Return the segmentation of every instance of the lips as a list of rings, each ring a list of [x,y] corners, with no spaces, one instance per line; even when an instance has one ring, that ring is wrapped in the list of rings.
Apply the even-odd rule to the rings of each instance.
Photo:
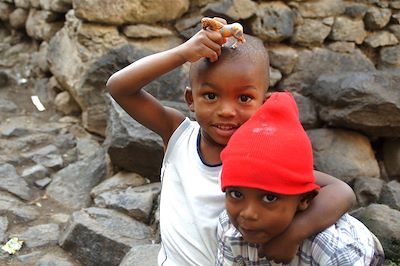
[[[216,124],[213,126],[221,130],[227,130],[227,131],[231,130],[235,130],[239,127],[235,124]]]
[[[242,235],[242,236],[247,242],[254,243],[260,243],[265,242],[266,235],[265,235],[263,231],[254,229],[239,227],[239,230]]]
[[[239,126],[235,124],[214,124],[213,126],[218,135],[219,135],[223,137],[229,137],[237,130]]]
[[[242,227],[240,227],[240,233],[241,231],[243,235],[255,235],[259,233],[259,231],[258,230],[250,229],[246,229]]]

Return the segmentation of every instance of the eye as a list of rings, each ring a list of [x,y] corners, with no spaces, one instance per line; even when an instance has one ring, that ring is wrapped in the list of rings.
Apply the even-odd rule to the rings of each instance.
[[[246,95],[240,95],[239,100],[244,103],[245,103],[249,102],[252,98],[250,96]]]
[[[242,193],[240,191],[234,190],[231,190],[227,191],[227,194],[231,197],[235,199],[239,199],[243,197]]]
[[[263,201],[269,203],[274,202],[278,199],[277,195],[269,193],[265,195],[264,194]]]
[[[212,92],[208,93],[205,93],[204,96],[207,100],[214,100],[216,98],[216,94],[214,93],[210,93]]]

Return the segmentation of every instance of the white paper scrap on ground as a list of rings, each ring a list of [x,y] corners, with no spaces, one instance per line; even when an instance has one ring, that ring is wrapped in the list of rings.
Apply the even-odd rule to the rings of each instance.
[[[31,99],[33,103],[36,107],[38,110],[39,111],[44,111],[45,109],[45,108],[41,102],[38,96],[34,95],[35,96],[31,96]]]
[[[24,241],[19,240],[17,237],[14,237],[10,239],[6,244],[2,246],[2,250],[3,250],[9,253],[10,254],[15,254],[16,252],[16,251],[20,250],[22,246]]]

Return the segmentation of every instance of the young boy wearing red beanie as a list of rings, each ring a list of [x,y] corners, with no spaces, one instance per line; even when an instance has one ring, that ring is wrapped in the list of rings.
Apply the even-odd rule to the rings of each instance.
[[[315,184],[313,169],[313,159],[311,143],[299,120],[298,110],[295,102],[291,94],[286,92],[274,93],[256,113],[233,134],[221,155],[223,165],[221,175],[221,187],[225,194],[225,200],[226,210],[220,215],[218,229],[218,243],[217,265],[271,265],[270,261],[258,255],[258,248],[283,232],[290,224],[296,214],[308,208],[311,201],[318,193],[319,186]],[[340,266],[349,265],[383,265],[384,255],[382,247],[376,237],[360,222],[348,214],[344,214],[334,225],[313,236],[306,239],[301,243],[296,256],[288,265],[335,265]]]
[[[158,259],[158,266],[208,266],[214,264],[217,251],[217,232],[218,217],[224,208],[224,193],[220,191],[219,178],[221,167],[220,153],[234,132],[261,107],[265,99],[265,93],[269,86],[269,68],[268,55],[264,45],[260,39],[246,35],[246,42],[232,50],[221,33],[207,28],[199,31],[191,38],[180,45],[164,51],[141,58],[112,75],[107,83],[107,88],[112,96],[131,117],[160,136],[164,142],[165,151],[161,173],[162,188],[160,199],[160,224],[161,246]],[[354,193],[346,183],[326,174],[315,171],[317,182],[322,187],[318,197],[302,215],[298,215],[286,231],[263,248],[266,256],[288,261],[293,258],[301,241],[311,235],[329,226],[351,207],[355,201]],[[195,115],[196,121],[191,120],[178,110],[165,106],[144,89],[146,85],[190,61],[189,81],[190,85],[184,93],[189,108]],[[165,93],[177,93],[165,87]],[[226,20],[218,19],[225,25]],[[324,211],[324,216],[320,215],[320,210]],[[292,240],[288,246],[288,239]],[[281,247],[285,247],[284,253]]]

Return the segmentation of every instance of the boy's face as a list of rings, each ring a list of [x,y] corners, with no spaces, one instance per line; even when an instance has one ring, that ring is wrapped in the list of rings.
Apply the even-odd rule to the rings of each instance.
[[[253,188],[239,187],[228,187],[225,192],[225,201],[227,212],[232,223],[241,233],[245,241],[256,244],[266,243],[276,236],[282,233],[291,223],[295,214],[299,210],[303,210],[308,207],[308,202],[300,195],[284,195]]]
[[[221,60],[215,63],[206,65],[204,64],[200,66],[197,72],[197,76],[191,82],[192,88],[186,92],[186,99],[192,112],[195,112],[196,118],[202,129],[202,136],[206,142],[217,145],[226,145],[229,139],[239,126],[249,119],[263,103],[265,98],[265,92],[268,87],[266,75],[266,66],[259,62],[251,62],[245,58],[239,58],[232,60]]]

